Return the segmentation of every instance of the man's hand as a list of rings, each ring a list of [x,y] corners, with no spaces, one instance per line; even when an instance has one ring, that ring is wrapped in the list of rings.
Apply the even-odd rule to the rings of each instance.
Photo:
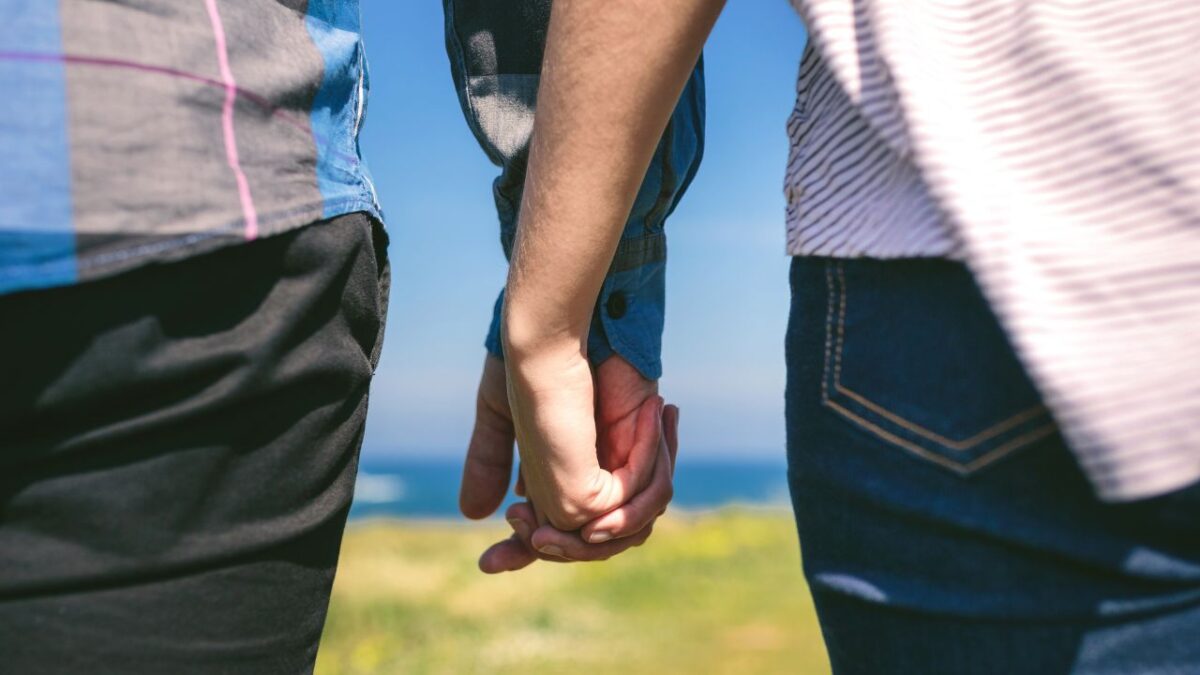
[[[644,542],[656,517],[664,510],[672,495],[671,476],[677,442],[678,409],[669,405],[663,409],[660,427],[657,410],[656,384],[641,377],[629,363],[616,356],[603,363],[595,372],[595,426],[597,462],[608,471],[626,464],[635,445],[654,459],[645,487],[629,501],[588,524],[579,532],[562,532],[548,526],[536,530],[538,519],[529,503],[514,504],[506,515],[518,534],[489,548],[480,560],[481,569],[490,573],[520,569],[540,557],[549,560],[601,560]],[[470,518],[483,518],[493,513],[503,500],[511,474],[515,434],[506,394],[504,365],[500,360],[489,356],[485,363],[477,403],[477,415],[464,469],[460,508]],[[534,546],[547,550],[539,555]]]
[[[506,495],[513,467],[515,434],[507,394],[503,361],[489,354],[485,360],[477,397],[475,425],[469,442],[463,472],[459,503],[461,512],[468,518],[479,519],[488,517],[499,507]]]

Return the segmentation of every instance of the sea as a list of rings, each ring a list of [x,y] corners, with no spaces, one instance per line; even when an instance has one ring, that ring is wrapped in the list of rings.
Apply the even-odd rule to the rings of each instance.
[[[364,458],[357,480],[355,495],[350,514],[351,519],[386,517],[422,519],[461,519],[457,504],[462,465],[461,460],[396,458],[370,459]],[[703,511],[731,505],[785,510],[790,505],[783,461],[694,458],[677,465],[675,475],[675,494],[671,508],[689,511]],[[510,494],[504,505],[517,499]],[[503,515],[503,505],[496,513]]]

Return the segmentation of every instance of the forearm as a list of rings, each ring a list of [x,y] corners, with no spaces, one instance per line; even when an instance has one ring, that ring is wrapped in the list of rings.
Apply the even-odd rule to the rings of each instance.
[[[555,359],[584,353],[593,307],[643,175],[674,106],[698,58],[702,44],[723,4],[721,0],[611,0],[604,3],[560,0],[554,4],[530,162],[506,299],[504,335],[508,355],[522,362],[544,357]]]

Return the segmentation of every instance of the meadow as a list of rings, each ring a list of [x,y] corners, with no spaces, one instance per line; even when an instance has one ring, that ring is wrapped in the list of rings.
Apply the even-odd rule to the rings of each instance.
[[[316,671],[317,675],[413,674],[618,673],[625,675],[689,673],[735,674],[818,674],[830,672],[812,606],[802,578],[793,522],[786,511],[727,508],[709,513],[671,514],[661,519],[649,544],[601,564],[538,563],[515,574],[490,577],[477,572],[476,559],[485,546],[507,532],[503,521],[472,523],[378,519],[353,522],[347,531]]]

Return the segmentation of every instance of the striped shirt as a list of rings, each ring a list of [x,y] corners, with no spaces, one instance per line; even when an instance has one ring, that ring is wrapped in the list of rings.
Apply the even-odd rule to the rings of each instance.
[[[357,139],[365,108],[367,81],[356,0],[53,0],[0,0],[0,187],[0,293],[65,285],[283,232],[320,219],[355,211],[381,215],[369,174],[360,157]]]
[[[793,0],[812,36],[801,69],[796,108],[787,125],[792,145],[786,180],[789,254],[846,257],[947,257],[966,260],[1100,497],[1113,501],[1152,497],[1200,480],[1200,55],[1200,2],[1189,0],[979,0],[912,3],[893,0]]]

